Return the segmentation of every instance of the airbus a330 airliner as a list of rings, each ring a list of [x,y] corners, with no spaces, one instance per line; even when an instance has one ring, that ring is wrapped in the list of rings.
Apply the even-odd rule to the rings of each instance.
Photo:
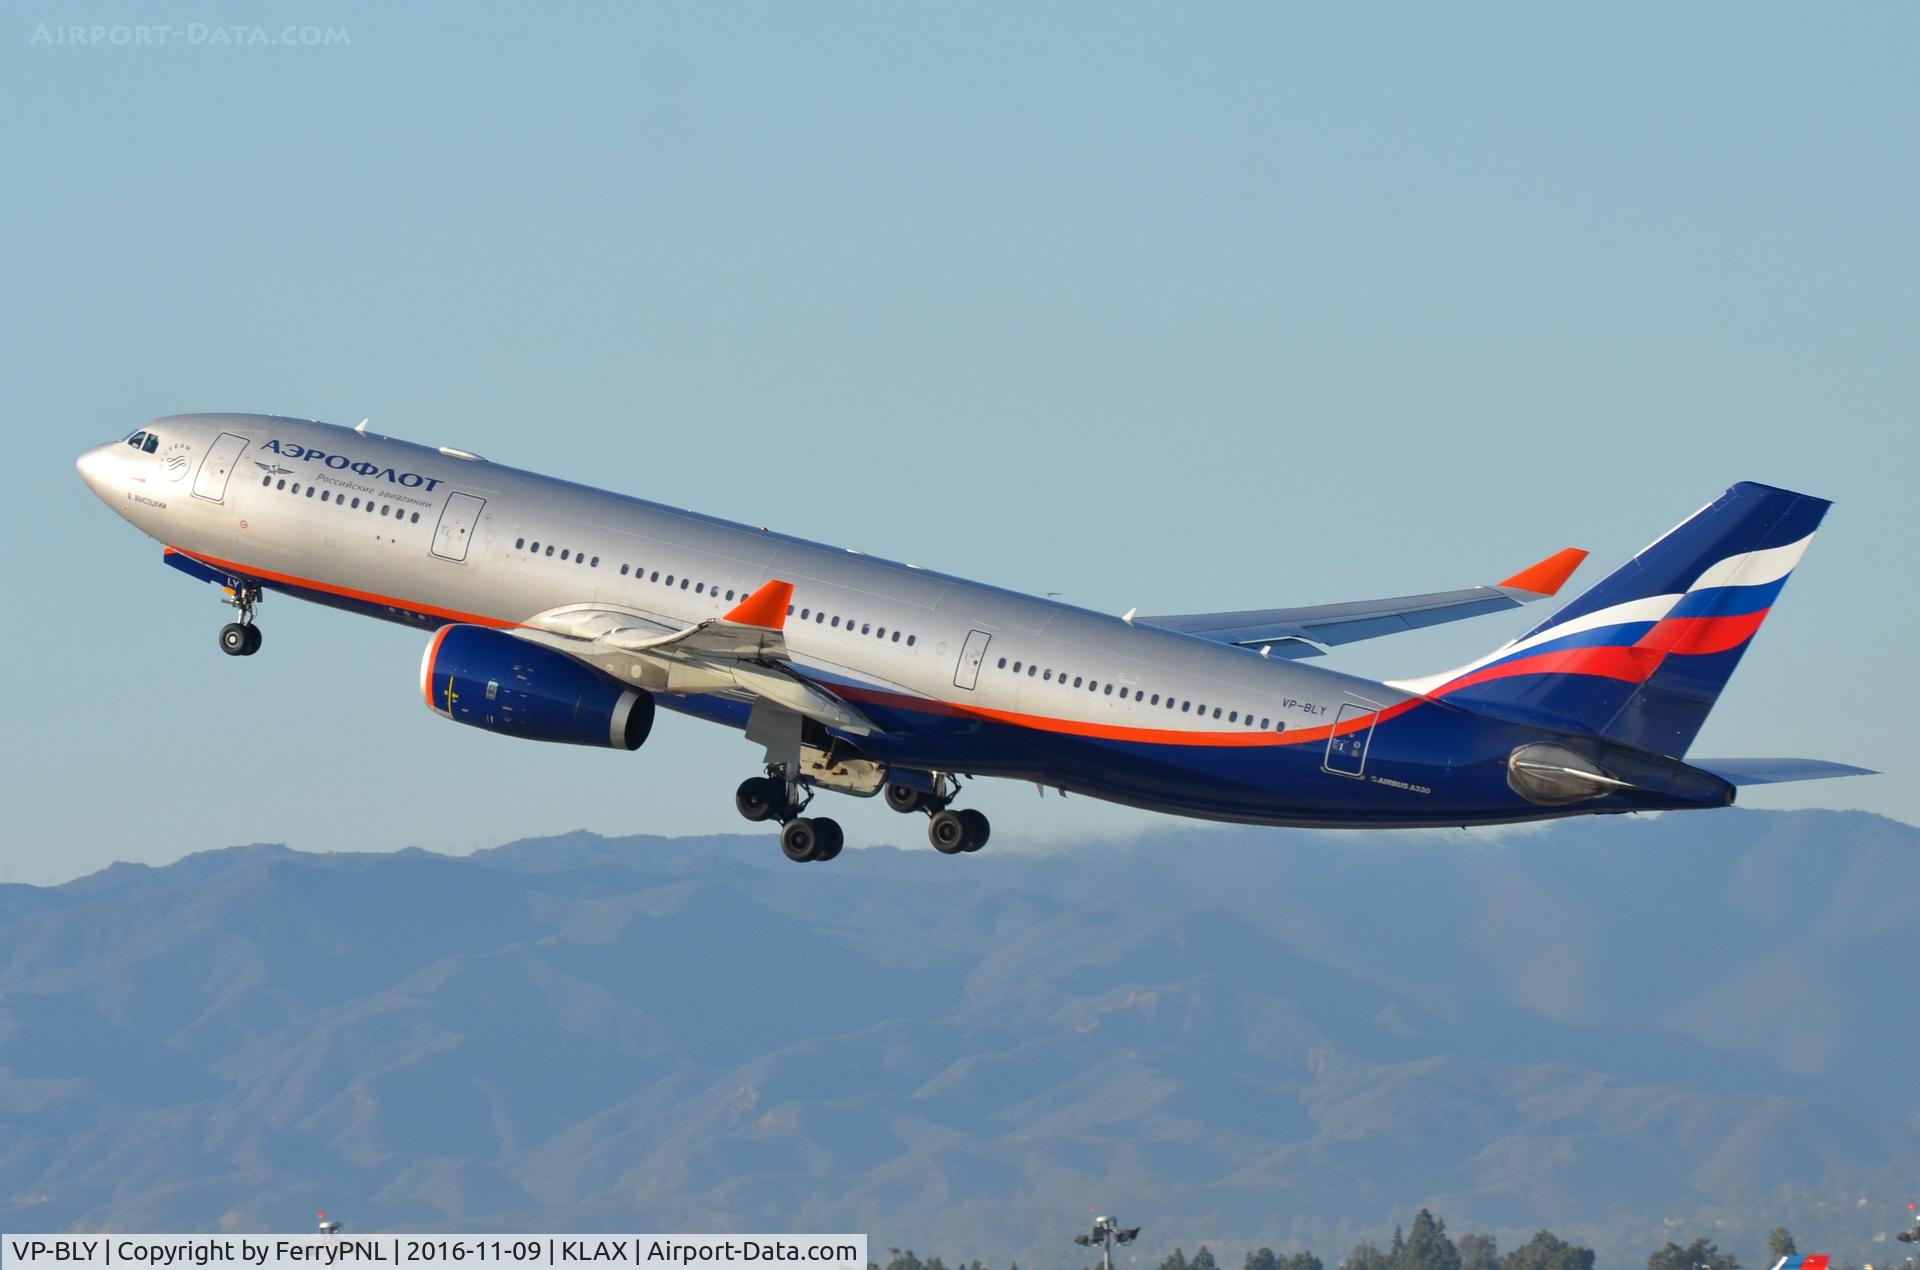
[[[1336,645],[1501,610],[1555,594],[1586,554],[1570,547],[1493,586],[1314,607],[1161,616],[1109,615],[490,463],[476,455],[321,423],[261,415],[207,414],[165,417],[77,460],[85,483],[117,513],[163,545],[166,564],[222,588],[237,617],[219,632],[224,652],[251,656],[262,644],[255,608],[271,590],[429,631],[420,677],[425,705],[446,718],[505,736],[633,750],[648,738],[657,705],[736,728],[765,749],[764,771],[741,784],[735,802],[747,819],[782,822],[781,849],[795,861],[833,859],[844,841],[836,821],[805,814],[817,790],[884,797],[895,810],[928,814],[931,843],[947,855],[979,849],[990,829],[977,809],[951,807],[965,777],[1003,777],[1182,816],[1271,825],[1374,827],[1494,824],[1579,814],[1728,806],[1739,785],[1865,773],[1860,767],[1798,759],[1685,760],[1697,732],[1826,512],[1826,500],[1762,485],[1739,483],[1534,629],[1462,669],[1422,679],[1378,683],[1300,663]]]

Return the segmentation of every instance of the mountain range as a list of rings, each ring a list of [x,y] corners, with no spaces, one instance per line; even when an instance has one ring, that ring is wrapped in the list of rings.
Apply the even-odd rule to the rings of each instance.
[[[1566,821],[1517,834],[1320,834],[1175,825],[1143,837],[944,858],[923,847],[851,849],[832,864],[790,865],[766,835],[671,839],[564,834],[465,855],[298,853],[271,844],[211,850],[160,868],[120,864],[59,887],[0,886],[0,1225],[9,1230],[301,1230],[324,1207],[358,1230],[865,1231],[879,1260],[889,1246],[1025,1266],[1075,1265],[1089,1203],[1145,1229],[1127,1264],[1153,1265],[1172,1246],[1311,1248],[1332,1264],[1359,1238],[1382,1242],[1421,1206],[1511,1246],[1542,1226],[1598,1250],[1602,1266],[1638,1266],[1665,1240],[1708,1236],[1749,1266],[1763,1264],[1770,1226],[1850,1260],[1899,1263],[1888,1243],[1920,1188],[1920,896],[1913,890],[1920,829],[1860,813],[1739,811]]]

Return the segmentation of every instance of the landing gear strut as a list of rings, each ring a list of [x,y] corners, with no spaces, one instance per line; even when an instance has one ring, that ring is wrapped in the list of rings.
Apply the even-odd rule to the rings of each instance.
[[[811,792],[803,792],[798,783],[786,780],[783,773],[747,779],[736,790],[736,807],[746,819],[756,822],[775,820],[782,822],[781,849],[787,858],[798,863],[832,860],[839,855],[844,845],[844,834],[837,821],[826,817],[810,818],[802,815],[811,800]]]
[[[897,783],[889,785],[885,792],[886,801],[892,809],[904,813],[923,811],[929,815],[928,837],[935,849],[949,855],[978,851],[990,838],[990,823],[985,815],[973,809],[950,810],[948,805],[958,792],[958,784],[945,774],[935,774],[936,793]]]
[[[226,603],[236,610],[239,619],[223,626],[219,633],[219,643],[223,652],[231,656],[250,656],[259,651],[262,641],[261,633],[253,619],[254,609],[261,599],[261,591],[257,583],[241,582],[228,588]]]

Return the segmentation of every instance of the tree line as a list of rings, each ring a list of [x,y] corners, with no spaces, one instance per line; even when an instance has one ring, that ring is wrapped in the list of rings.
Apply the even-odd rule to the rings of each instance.
[[[1405,1232],[1397,1225],[1386,1249],[1366,1240],[1356,1243],[1334,1270],[1593,1270],[1596,1253],[1543,1229],[1503,1255],[1491,1234],[1469,1233],[1450,1239],[1442,1220],[1423,1207]],[[1738,1260],[1702,1237],[1683,1246],[1670,1241],[1649,1256],[1646,1270],[1742,1270]],[[1280,1253],[1264,1246],[1246,1253],[1241,1270],[1327,1270],[1321,1258],[1310,1250]],[[1160,1262],[1157,1270],[1223,1270],[1213,1252],[1204,1244],[1190,1257],[1179,1247]],[[869,1270],[950,1270],[938,1255],[922,1260],[910,1250],[891,1250],[887,1263],[869,1262]],[[1768,1234],[1768,1266],[1797,1252],[1791,1233],[1777,1226]],[[951,1270],[987,1270],[981,1260],[956,1261]]]

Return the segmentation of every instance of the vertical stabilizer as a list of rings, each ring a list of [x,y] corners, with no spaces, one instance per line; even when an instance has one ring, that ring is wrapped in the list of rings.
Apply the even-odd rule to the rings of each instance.
[[[1668,756],[1684,756],[1830,506],[1827,500],[1755,483],[1740,483],[1671,531],[1525,635],[1458,671],[1396,685],[1464,706],[1598,735]]]

